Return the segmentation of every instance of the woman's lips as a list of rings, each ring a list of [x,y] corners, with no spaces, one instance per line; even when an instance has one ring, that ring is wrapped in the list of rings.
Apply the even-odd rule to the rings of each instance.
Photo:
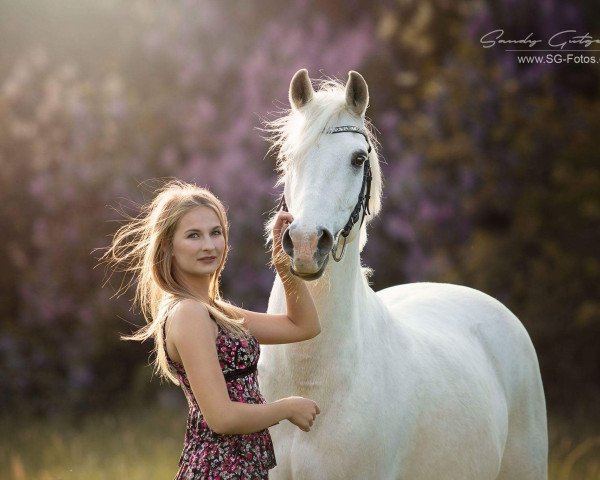
[[[198,259],[200,261],[204,263],[211,263],[217,258],[213,256],[214,257],[205,257]]]

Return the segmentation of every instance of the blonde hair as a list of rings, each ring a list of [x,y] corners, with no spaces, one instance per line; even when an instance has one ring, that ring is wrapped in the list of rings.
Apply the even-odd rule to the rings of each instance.
[[[147,323],[134,334],[122,336],[122,340],[143,341],[153,337],[155,345],[153,350],[155,354],[154,367],[157,374],[178,384],[178,380],[169,369],[164,339],[164,324],[170,312],[181,300],[190,299],[202,302],[216,322],[224,329],[237,336],[244,336],[248,333],[239,309],[221,298],[220,287],[220,278],[229,249],[228,236],[229,227],[224,206],[216,196],[206,189],[177,180],[171,180],[157,190],[155,198],[143,207],[139,216],[131,219],[116,232],[109,247],[100,260],[113,266],[113,272],[117,271],[132,275],[131,281],[121,283],[117,295],[127,290],[132,283],[136,283],[134,304],[139,307]],[[221,225],[226,248],[220,263],[210,279],[209,288],[209,303],[205,302],[175,278],[171,251],[174,233],[180,220],[188,211],[200,206],[211,208],[217,216]]]

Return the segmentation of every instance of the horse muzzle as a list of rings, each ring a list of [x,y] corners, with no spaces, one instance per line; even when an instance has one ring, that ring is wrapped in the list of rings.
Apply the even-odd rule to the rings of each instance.
[[[301,231],[297,226],[292,223],[286,230],[282,237],[282,245],[285,252],[291,259],[290,271],[296,276],[304,280],[314,280],[321,277],[327,264],[329,256],[333,246],[333,236],[329,230],[325,228],[319,227],[309,232]]]

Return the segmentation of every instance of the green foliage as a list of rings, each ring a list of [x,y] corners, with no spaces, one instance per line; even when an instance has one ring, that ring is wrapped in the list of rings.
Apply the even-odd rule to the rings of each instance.
[[[400,156],[390,159],[385,210],[392,202],[411,229],[394,230],[394,223],[382,228],[381,237],[403,242],[405,274],[409,279],[446,281],[475,287],[501,300],[519,317],[529,331],[539,355],[546,390],[551,408],[571,409],[575,390],[579,400],[598,398],[600,387],[600,246],[600,86],[597,66],[565,65],[519,66],[515,53],[484,50],[478,41],[482,34],[500,27],[522,39],[530,31],[539,36],[560,31],[561,20],[587,32],[574,5],[552,2],[551,14],[512,16],[508,14],[515,6],[510,2],[481,2],[468,9],[468,2],[445,3],[433,0],[389,10],[381,17],[381,29],[391,50],[398,55],[384,76],[396,79],[397,117],[397,131],[404,143]],[[389,185],[401,163],[413,163],[410,180],[403,180],[400,189]],[[393,251],[395,245],[389,241],[387,251]]]

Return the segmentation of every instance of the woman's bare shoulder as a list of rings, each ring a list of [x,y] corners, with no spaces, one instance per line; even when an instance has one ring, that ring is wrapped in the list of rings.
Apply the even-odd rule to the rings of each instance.
[[[212,334],[211,336],[216,338],[218,330],[215,323],[210,316],[207,306],[201,302],[191,299],[184,299],[174,306],[170,313],[167,326],[169,337],[176,341],[179,339],[185,339],[191,336]]]

